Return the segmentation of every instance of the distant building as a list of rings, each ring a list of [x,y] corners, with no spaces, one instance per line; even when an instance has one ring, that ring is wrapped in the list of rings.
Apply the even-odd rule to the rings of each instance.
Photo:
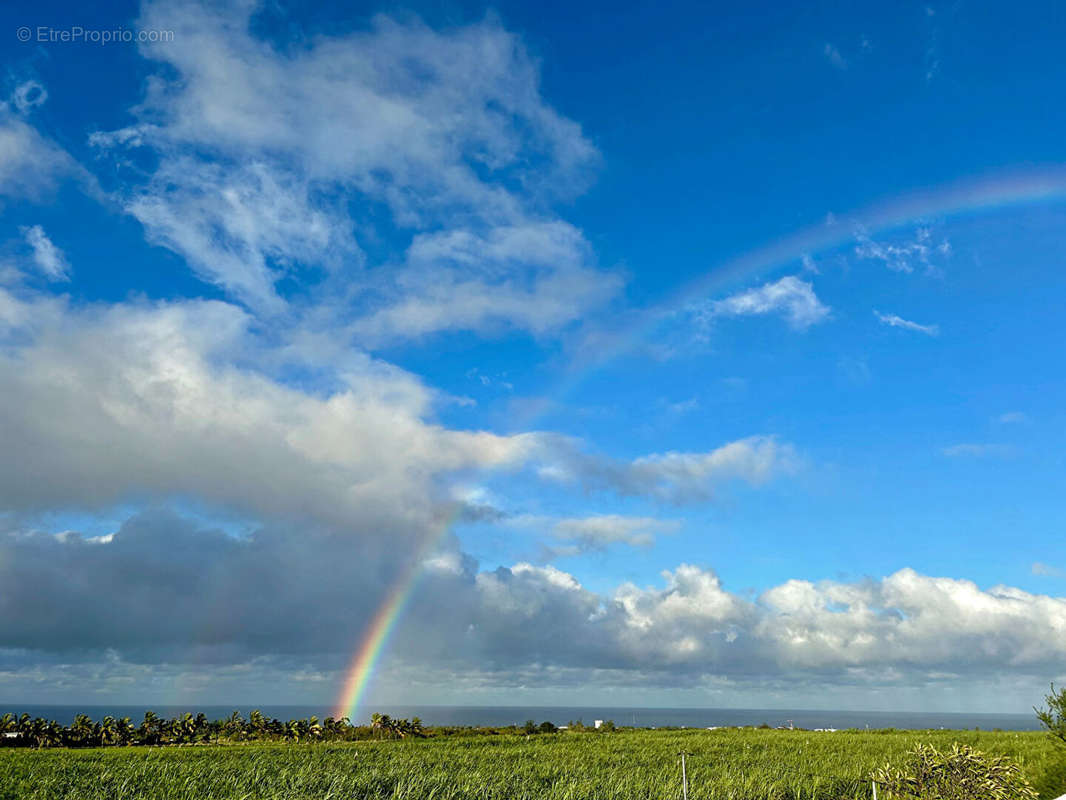
[[[598,719],[594,721],[594,725],[595,729],[600,729],[603,724],[603,720]]]

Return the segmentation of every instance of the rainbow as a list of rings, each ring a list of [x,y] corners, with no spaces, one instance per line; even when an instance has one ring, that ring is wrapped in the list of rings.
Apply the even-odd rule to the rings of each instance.
[[[1007,172],[954,182],[935,188],[907,192],[855,212],[831,216],[821,223],[809,226],[766,245],[747,251],[685,284],[663,301],[644,311],[637,322],[594,356],[574,365],[564,383],[565,390],[572,389],[592,371],[616,360],[647,339],[663,321],[699,300],[797,262],[804,257],[835,249],[854,241],[859,231],[868,236],[886,233],[917,221],[949,218],[986,211],[1066,199],[1066,165],[1051,165]],[[559,398],[559,388],[548,396]]]
[[[617,336],[593,358],[575,362],[549,397],[552,403],[568,395],[595,370],[622,357],[648,338],[664,320],[702,298],[799,261],[804,256],[835,249],[852,241],[859,230],[870,236],[890,231],[919,220],[950,217],[1004,208],[1066,199],[1066,165],[1055,165],[1010,171],[903,194],[824,223],[811,226],[732,259],[687,283],[665,300],[643,312],[629,330]],[[423,562],[456,520],[452,519],[427,540],[393,585],[367,627],[346,672],[342,690],[335,707],[334,717],[354,717],[375,667],[420,576]],[[548,409],[543,404],[519,421],[519,427],[529,426]]]
[[[346,671],[344,684],[333,714],[336,719],[346,717],[353,718],[372,675],[375,666],[408,600],[416,586],[422,563],[422,554],[419,555],[392,586],[364,632],[362,639]]]

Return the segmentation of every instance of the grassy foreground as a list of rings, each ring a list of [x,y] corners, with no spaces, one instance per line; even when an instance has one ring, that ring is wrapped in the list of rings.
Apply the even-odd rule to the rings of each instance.
[[[920,741],[947,748],[954,741],[970,744],[988,753],[1010,755],[1046,798],[1065,790],[1061,758],[1046,735],[1038,733],[953,731],[907,732],[816,732],[731,729],[712,731],[626,731],[613,734],[569,733],[556,735],[418,739],[331,744],[261,744],[61,750],[0,749],[0,800],[24,798],[83,800],[210,800],[380,798],[501,800],[510,799],[608,800],[612,798],[680,798],[681,788],[678,752],[686,749],[690,797],[741,800],[810,800],[825,798],[870,798],[870,786],[863,779],[873,768],[899,756]]]

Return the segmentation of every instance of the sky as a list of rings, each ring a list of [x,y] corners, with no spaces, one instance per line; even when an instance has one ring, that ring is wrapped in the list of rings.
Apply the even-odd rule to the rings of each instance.
[[[1025,712],[1066,675],[1065,322],[1066,170],[1062,8],[1054,4],[806,4],[428,2],[412,4],[168,2],[72,4],[41,0],[0,8],[0,459],[0,701],[8,703],[309,704],[489,704],[823,708]],[[365,694],[343,698],[359,653]]]

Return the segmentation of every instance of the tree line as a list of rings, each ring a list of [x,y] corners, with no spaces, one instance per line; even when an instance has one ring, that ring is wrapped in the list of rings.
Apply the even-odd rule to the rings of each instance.
[[[427,730],[419,718],[394,718],[387,714],[373,713],[369,725],[355,725],[346,717],[320,720],[316,716],[284,722],[276,718],[269,719],[256,709],[245,719],[237,710],[227,719],[209,720],[206,715],[188,713],[168,720],[149,710],[137,726],[127,717],[106,716],[97,723],[85,714],[78,714],[67,727],[49,719],[6,713],[0,716],[0,747],[83,747],[183,745],[253,741],[330,742],[375,739],[405,739],[409,737],[514,734],[553,734],[562,730],[550,722],[536,723],[530,719],[522,726],[483,727],[471,726],[438,726]],[[1034,709],[1045,730],[1066,749],[1066,689],[1057,689],[1052,685],[1050,694],[1045,697],[1046,707]],[[580,719],[567,725],[568,731],[608,733],[620,730],[608,719],[598,729],[585,726]]]
[[[77,715],[69,726],[50,719],[7,713],[0,717],[0,746],[17,747],[85,747],[181,745],[252,741],[286,741],[290,742],[345,741],[379,738],[401,738],[425,735],[420,719],[392,719],[388,715],[374,714],[370,726],[353,725],[347,717],[339,719],[329,717],[321,721],[315,716],[285,721],[264,716],[261,711],[254,709],[246,720],[237,710],[229,718],[210,720],[203,713],[164,718],[148,710],[139,724],[134,724],[129,717],[106,716],[98,722],[83,714]]]
[[[401,718],[381,713],[372,714],[369,725],[354,725],[347,717],[319,719],[315,716],[285,721],[267,717],[256,709],[246,718],[237,711],[227,718],[211,720],[203,713],[164,718],[149,710],[138,725],[128,717],[105,716],[99,722],[84,714],[78,714],[70,725],[63,725],[51,719],[7,713],[0,717],[0,747],[71,748],[87,747],[188,745],[251,742],[329,742],[483,735],[548,734],[564,731],[548,721],[536,725],[531,719],[522,726],[437,726],[426,729],[419,717]],[[568,725],[572,731],[594,731],[579,720]],[[615,731],[613,722],[607,722],[597,732]]]

